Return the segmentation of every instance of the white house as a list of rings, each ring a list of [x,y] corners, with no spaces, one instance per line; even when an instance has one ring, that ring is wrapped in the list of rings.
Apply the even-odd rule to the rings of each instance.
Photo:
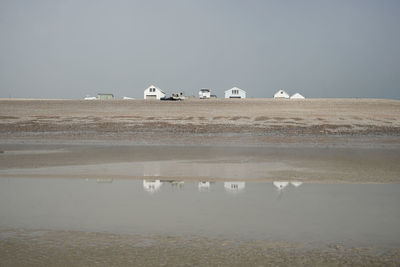
[[[277,91],[274,95],[274,98],[280,98],[289,99],[289,94],[283,90],[281,90]]]
[[[234,87],[230,89],[225,91],[225,98],[246,98],[246,91],[243,90],[239,88],[235,87]]]
[[[199,98],[202,99],[209,99],[211,96],[211,90],[209,89],[200,89],[199,94]]]
[[[245,187],[245,182],[224,182],[224,187],[226,191],[231,192],[237,192],[242,191]]]
[[[302,95],[298,93],[293,94],[290,98],[291,99],[304,99],[306,98]]]
[[[143,188],[147,191],[151,193],[153,193],[159,190],[160,190],[162,183],[160,180],[152,180],[154,181],[143,180]]]
[[[159,99],[166,96],[166,95],[161,89],[153,85],[150,86],[144,90],[144,99],[154,99],[161,100]]]

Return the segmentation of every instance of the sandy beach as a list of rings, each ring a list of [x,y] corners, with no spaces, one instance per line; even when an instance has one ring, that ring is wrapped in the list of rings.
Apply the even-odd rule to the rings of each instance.
[[[190,100],[179,102],[132,100],[90,101],[76,100],[29,100],[1,99],[0,107],[0,178],[4,186],[2,212],[8,216],[0,225],[0,265],[15,266],[71,265],[75,266],[134,265],[159,266],[193,265],[200,266],[265,266],[318,266],[323,265],[398,266],[400,260],[398,244],[389,237],[399,235],[397,228],[399,214],[392,210],[398,201],[398,184],[400,180],[400,101],[371,99],[329,99],[283,100],[261,99],[229,100]],[[240,223],[237,206],[245,207],[248,221],[236,232],[253,234],[260,239],[235,237],[235,230],[221,237],[225,222],[231,218]],[[142,186],[142,180],[159,180],[165,184],[160,194],[146,192]],[[223,184],[228,181],[246,183],[246,193],[236,195],[225,191]],[[341,235],[346,231],[333,230],[334,222],[340,223],[350,234],[352,226],[361,231],[352,238]],[[300,219],[304,229],[287,236],[285,228]],[[288,189],[280,191],[271,184],[275,181],[292,182]],[[196,189],[200,180],[213,183],[207,192]],[[185,217],[186,202],[200,212]],[[215,234],[209,227],[219,221],[221,225]],[[314,232],[315,227],[330,237],[338,237],[332,240]],[[288,237],[303,235],[301,243]],[[186,229],[185,235],[175,228],[177,224]],[[374,216],[376,222],[367,219],[358,221],[362,217]],[[193,227],[192,218],[196,218],[197,231]],[[152,230],[158,234],[149,234],[142,229]],[[370,201],[368,190],[376,197]],[[208,209],[209,204],[215,207],[214,213]],[[382,225],[386,225],[389,232],[382,231]],[[166,225],[167,221],[170,228],[161,231]],[[362,246],[364,238],[369,246]],[[303,184],[299,189],[292,184]],[[14,198],[12,206],[6,203]],[[365,201],[357,202],[362,195]],[[369,209],[372,204],[379,208]],[[135,215],[142,214],[139,221]]]
[[[400,101],[392,100],[362,99],[316,99],[294,100],[255,99],[233,100],[226,99],[208,100],[187,100],[179,102],[131,100],[94,101],[72,100],[10,100],[2,99],[0,103],[0,136],[1,140],[56,140],[91,141],[95,140],[108,141],[127,141],[139,144],[203,144],[258,145],[274,143],[294,143],[311,144],[338,143],[342,144],[355,143],[381,143],[398,144],[400,132]]]
[[[299,180],[311,182],[359,182],[363,183],[400,182],[400,101],[369,99],[318,99],[296,100],[253,99],[235,100],[224,99],[210,100],[190,100],[178,102],[134,100],[91,101],[71,100],[12,100],[2,99],[0,103],[0,130],[1,152],[0,177],[114,177],[139,179],[144,176],[166,179],[198,180],[241,179],[257,181],[279,179]]]

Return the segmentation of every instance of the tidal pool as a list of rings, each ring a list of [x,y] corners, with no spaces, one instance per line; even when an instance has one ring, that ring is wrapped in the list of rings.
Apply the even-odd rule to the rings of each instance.
[[[134,180],[122,179],[56,179],[22,178],[2,178],[0,182],[0,230],[11,229],[49,230],[99,232],[125,234],[185,236],[198,236],[216,238],[228,238],[250,240],[261,240],[318,243],[340,243],[346,246],[370,246],[388,248],[400,247],[400,184],[315,184],[295,182],[277,181],[273,183],[234,182]]]

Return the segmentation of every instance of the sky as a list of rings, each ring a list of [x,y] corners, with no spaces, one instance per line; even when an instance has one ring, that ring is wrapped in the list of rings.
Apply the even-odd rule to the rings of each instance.
[[[113,93],[118,99],[124,96],[143,98],[143,90],[153,83],[168,94],[182,92],[188,95],[198,95],[199,88],[209,88],[219,97],[223,97],[224,91],[235,86],[246,90],[248,97],[272,97],[277,90],[284,89],[290,94],[298,92],[309,98],[387,98],[400,99],[400,0],[317,0],[313,1],[267,0],[170,0],[166,1],[142,0],[62,0],[0,0],[0,97],[49,98],[80,99],[88,95],[94,96],[98,93]]]

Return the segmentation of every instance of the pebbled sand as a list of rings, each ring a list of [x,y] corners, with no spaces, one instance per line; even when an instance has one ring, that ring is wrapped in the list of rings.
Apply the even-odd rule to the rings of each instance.
[[[109,266],[203,266],[398,266],[400,259],[400,249],[377,251],[367,247],[345,247],[340,244],[329,244],[317,248],[301,243],[293,243],[270,241],[250,241],[227,239],[210,239],[198,237],[190,237],[154,236],[150,237],[109,234],[65,231],[26,231],[9,229],[0,233],[0,256],[3,266]]]
[[[92,101],[74,100],[0,100],[0,139],[11,140],[63,141],[70,140],[74,142],[99,141],[116,142],[127,141],[139,144],[189,144],[218,145],[222,144],[237,145],[257,145],[283,143],[324,144],[328,143],[345,144],[351,143],[399,145],[400,136],[400,101],[394,100],[362,99],[316,99],[294,100],[252,99],[235,100],[223,99],[215,100],[187,100],[180,102],[133,100]]]

